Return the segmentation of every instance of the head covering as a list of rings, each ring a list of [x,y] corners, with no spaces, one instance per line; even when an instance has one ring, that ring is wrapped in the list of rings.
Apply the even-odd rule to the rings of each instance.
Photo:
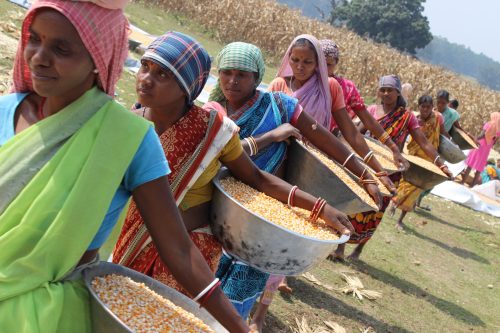
[[[382,88],[391,88],[396,89],[401,95],[402,87],[401,82],[398,76],[394,75],[389,75],[385,76],[382,76],[379,81],[379,89]]]
[[[492,144],[493,142],[493,138],[496,137],[498,138],[500,135],[500,112],[492,112],[490,116],[490,120],[488,125],[489,125],[485,132],[485,137],[487,144]]]
[[[401,94],[406,101],[408,101],[412,95],[413,89],[412,85],[409,83],[403,83],[401,89]]]
[[[252,44],[241,42],[234,42],[225,46],[219,53],[216,58],[217,66],[218,71],[223,70],[230,70],[232,69],[244,71],[258,73],[258,77],[255,88],[261,83],[265,72],[265,65],[261,50],[256,46]],[[218,79],[216,84],[209,97],[209,101],[221,102],[226,100],[220,87],[220,80]]]
[[[142,58],[152,61],[174,74],[178,83],[182,90],[186,93],[189,104],[192,104],[201,92],[209,76],[211,64],[210,57],[205,49],[193,38],[182,33],[170,31],[159,37],[150,44],[147,49]]]
[[[305,39],[311,43],[314,47],[317,58],[318,65],[314,75],[299,89],[294,92],[292,96],[298,99],[304,110],[314,118],[320,124],[330,129],[332,117],[331,113],[332,101],[328,79],[328,71],[325,57],[322,54],[322,50],[319,42],[314,36],[305,34],[296,37],[290,45],[283,59],[279,70],[277,76],[284,78],[294,76],[289,61],[291,52],[296,42],[301,39]]]
[[[14,85],[12,91],[17,92],[25,92],[33,90],[30,70],[24,58],[23,53],[29,37],[29,29],[38,10],[42,8],[51,8],[65,16],[74,26],[92,58],[98,72],[98,76],[101,87],[109,96],[114,96],[115,86],[121,73],[128,51],[128,43],[127,39],[128,31],[128,22],[122,10],[110,10],[88,2],[80,2],[60,0],[38,0],[30,7],[23,22],[21,38],[16,55],[13,76]]]
[[[325,57],[331,57],[335,59],[339,59],[340,55],[340,53],[339,49],[337,45],[333,40],[325,39],[324,40],[320,40],[320,44]]]
[[[128,0],[73,0],[71,1],[76,1],[91,2],[101,7],[109,9],[124,9],[126,5],[128,2]]]

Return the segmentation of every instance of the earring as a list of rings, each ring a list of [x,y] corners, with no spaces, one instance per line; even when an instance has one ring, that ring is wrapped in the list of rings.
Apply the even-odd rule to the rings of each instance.
[[[93,72],[94,74],[98,74],[99,73],[98,69],[94,69]]]

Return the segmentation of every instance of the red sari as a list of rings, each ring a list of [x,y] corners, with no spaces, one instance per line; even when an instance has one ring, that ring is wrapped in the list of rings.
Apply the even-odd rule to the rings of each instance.
[[[187,114],[159,137],[171,169],[168,179],[177,205],[181,203],[185,195],[201,174],[205,168],[216,156],[236,131],[236,127],[219,113],[215,111],[210,112],[195,106]],[[187,295],[187,292],[177,282],[161,259],[134,201],[132,201],[119,238],[113,252],[113,262],[126,266],[151,277]],[[217,268],[222,249],[220,244],[211,233],[209,227],[205,227],[189,232],[192,242],[197,246],[214,273]]]

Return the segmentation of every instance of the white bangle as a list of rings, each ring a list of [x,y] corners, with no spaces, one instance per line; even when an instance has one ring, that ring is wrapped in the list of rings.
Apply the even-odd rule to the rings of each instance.
[[[437,161],[440,157],[440,155],[437,155],[433,162],[433,164],[436,164]]]
[[[345,166],[348,162],[355,154],[354,152],[350,154],[342,165],[342,167],[346,167]]]
[[[294,191],[299,187],[297,186],[293,186],[290,191],[288,197],[288,207],[292,208],[291,202],[292,196],[294,193]]]
[[[194,298],[193,297],[193,301],[197,301],[201,298],[209,291],[219,282],[219,278],[216,278],[203,290]]]
[[[367,163],[368,163],[371,158],[373,155],[374,154],[373,151],[370,150],[363,159],[364,162]]]
[[[252,143],[251,143],[249,138],[244,138],[244,139],[249,147],[250,153],[250,157],[254,155],[254,153]]]

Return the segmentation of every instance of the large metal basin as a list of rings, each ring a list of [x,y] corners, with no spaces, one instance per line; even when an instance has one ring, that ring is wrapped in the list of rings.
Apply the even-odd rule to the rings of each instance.
[[[438,148],[439,155],[448,162],[454,164],[463,161],[466,157],[462,150],[455,144],[449,139],[442,135],[440,135],[440,140]]]
[[[205,310],[189,298],[173,289],[147,276],[123,266],[107,262],[100,262],[98,265],[88,269],[83,272],[83,277],[90,294],[90,299],[93,333],[131,333],[135,332],[122,323],[116,315],[111,312],[99,298],[92,288],[91,283],[94,277],[103,276],[111,274],[115,274],[129,277],[136,282],[143,283],[153,291],[193,314],[199,318],[216,332],[229,332],[220,324]]]
[[[403,178],[410,183],[416,186],[425,190],[431,189],[435,186],[449,179],[442,173],[437,173],[430,170],[420,165],[425,162],[427,162],[423,159],[412,155],[408,155],[404,154],[404,157],[409,161],[410,165],[409,169],[403,172]]]
[[[285,179],[291,184],[296,185],[301,189],[316,196],[324,198],[330,205],[347,214],[353,214],[368,211],[377,210],[377,207],[367,203],[363,200],[342,180],[299,142],[292,140],[288,152],[287,168]],[[354,179],[352,174],[346,170],[347,174]]]
[[[213,180],[215,188],[212,200],[211,221],[212,231],[226,250],[239,260],[249,265],[271,274],[298,275],[306,271],[329,255],[337,244],[345,243],[350,237],[344,236],[337,240],[325,241],[305,236],[286,229],[252,213],[225,192],[220,184],[220,180],[230,175],[229,170],[223,169]]]
[[[463,150],[473,149],[477,149],[478,147],[476,143],[463,131],[459,129],[454,126],[453,125],[450,131],[450,135],[455,143]]]
[[[399,168],[394,164],[393,159],[393,154],[391,150],[386,146],[379,141],[373,138],[368,136],[364,136],[364,138],[371,149],[370,145],[376,145],[381,151],[373,149],[374,155],[387,173],[390,175],[396,172],[400,172]],[[350,145],[344,137],[340,139],[345,145],[350,147]]]

